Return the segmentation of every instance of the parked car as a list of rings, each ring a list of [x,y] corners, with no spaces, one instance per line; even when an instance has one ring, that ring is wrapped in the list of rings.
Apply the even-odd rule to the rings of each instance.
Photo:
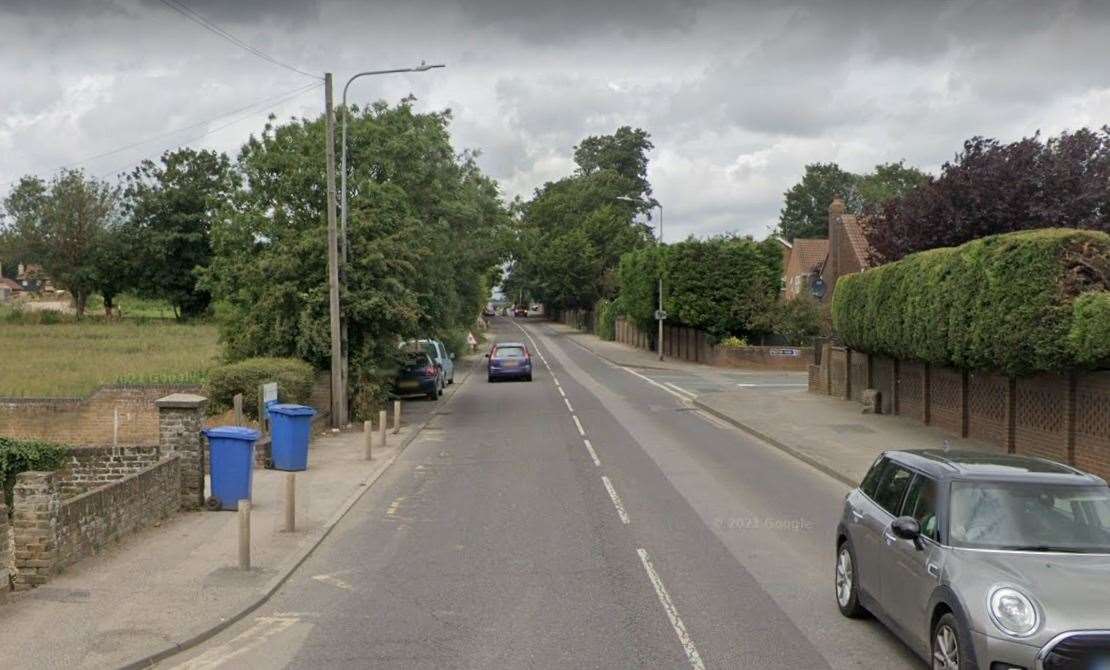
[[[422,339],[418,340],[411,340],[400,345],[409,348],[414,347],[423,349],[430,355],[436,365],[440,367],[443,373],[444,385],[454,383],[455,374],[454,376],[455,368],[454,363],[455,355],[448,353],[445,346],[441,341],[432,339]]]
[[[839,610],[850,618],[872,613],[937,669],[1024,670],[1067,670],[1110,668],[1110,489],[1103,480],[1070,467],[1038,458],[971,451],[887,451],[875,462],[860,486],[848,495],[837,531],[835,593]]]
[[[485,317],[494,317],[496,314],[495,308],[491,305],[487,305],[487,306],[483,308],[482,315]]]
[[[528,382],[532,381],[532,365],[529,351],[523,343],[513,342],[495,343],[490,352],[485,356],[489,359],[487,367],[489,383],[500,379],[523,379]]]
[[[394,390],[397,395],[401,396],[422,394],[433,400],[438,399],[443,393],[442,372],[426,351],[417,349],[408,349],[402,355],[402,361],[394,385]]]

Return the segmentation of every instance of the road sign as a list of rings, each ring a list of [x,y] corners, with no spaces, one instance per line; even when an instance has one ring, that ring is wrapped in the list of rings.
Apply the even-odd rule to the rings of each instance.
[[[263,402],[266,403],[276,402],[278,399],[278,384],[274,382],[262,384]]]
[[[771,348],[768,354],[772,357],[791,357],[793,358],[800,357],[801,353],[799,349],[795,348]]]
[[[659,321],[666,320],[668,316],[666,311],[658,309],[654,313],[654,318]]]

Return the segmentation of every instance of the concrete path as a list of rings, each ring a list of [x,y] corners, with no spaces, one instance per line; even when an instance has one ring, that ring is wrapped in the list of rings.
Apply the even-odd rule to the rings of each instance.
[[[405,400],[401,433],[389,433],[383,449],[375,436],[373,461],[364,460],[364,434],[360,431],[315,436],[310,447],[309,470],[297,474],[296,509],[297,529],[292,533],[283,532],[285,472],[254,470],[252,529],[252,571],[244,572],[237,568],[238,522],[235,512],[187,512],[111,547],[99,556],[81,561],[43,587],[14,595],[0,610],[0,668],[95,668],[122,667],[213,633],[213,627],[227,624],[272,593],[367,489],[397,458],[400,445],[406,444],[433,414],[444,409],[466,374],[457,374],[458,381],[441,401]]]

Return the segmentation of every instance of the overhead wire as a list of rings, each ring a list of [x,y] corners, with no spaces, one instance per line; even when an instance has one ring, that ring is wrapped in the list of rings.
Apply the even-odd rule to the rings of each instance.
[[[323,78],[317,74],[310,73],[283,62],[275,58],[228,32],[179,0],[159,0],[165,5],[195,23],[257,57],[272,64],[311,78],[319,80]]]

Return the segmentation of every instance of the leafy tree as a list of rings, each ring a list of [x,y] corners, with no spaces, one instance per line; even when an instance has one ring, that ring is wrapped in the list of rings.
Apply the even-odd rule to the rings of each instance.
[[[928,181],[928,175],[914,167],[904,166],[904,160],[897,163],[878,164],[872,173],[860,177],[856,185],[855,194],[858,200],[856,213],[879,207],[888,200],[902,196]]]
[[[48,184],[38,177],[23,177],[4,202],[9,227],[29,256],[35,258],[55,283],[71,294],[78,317],[83,316],[89,296],[97,290],[97,248],[116,209],[119,190],[101,181],[86,176],[83,171],[66,169],[60,172]]]
[[[796,238],[827,238],[829,205],[836,196],[844,198],[849,210],[859,209],[856,191],[860,176],[843,170],[835,163],[814,163],[805,166],[805,173],[801,181],[784,194],[785,204],[781,212],[776,234],[790,241]]]
[[[574,148],[574,158],[580,174],[589,175],[604,170],[610,170],[632,182],[634,193],[649,197],[652,192],[647,176],[648,159],[647,155],[654,147],[647,132],[641,129],[633,129],[629,126],[621,126],[613,135],[589,136]]]
[[[1110,128],[1104,127],[1098,131],[1083,129],[1041,142],[1038,135],[1007,144],[977,136],[965,142],[961,153],[943,166],[940,175],[875,208],[866,233],[876,261],[892,261],[919,250],[960,244],[992,234],[1046,227],[1064,227],[1110,231]]]
[[[133,272],[135,287],[142,296],[169,301],[178,317],[195,317],[207,311],[210,300],[209,292],[198,288],[196,269],[208,267],[212,256],[210,233],[213,222],[238,186],[239,179],[226,155],[210,151],[185,148],[164,153],[159,162],[143,161],[128,177],[124,197],[130,220],[128,225],[135,251]]]
[[[811,297],[804,293],[790,300],[779,300],[770,305],[766,311],[753,317],[751,325],[755,330],[776,334],[786,339],[789,344],[797,346],[810,344],[812,338],[822,332],[822,318],[821,306]]]
[[[135,286],[135,270],[137,259],[135,255],[136,249],[131,236],[131,231],[118,220],[107,226],[93,249],[91,281],[96,291],[102,295],[105,316],[111,317],[115,305],[115,297]]]

